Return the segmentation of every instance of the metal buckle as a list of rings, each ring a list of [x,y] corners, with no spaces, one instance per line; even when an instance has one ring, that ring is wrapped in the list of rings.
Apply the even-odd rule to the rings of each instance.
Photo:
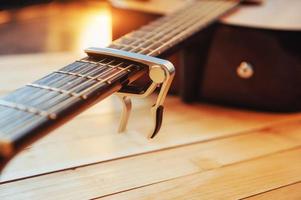
[[[128,123],[129,116],[131,111],[132,105],[130,97],[144,98],[148,96],[153,93],[156,88],[161,86],[161,88],[156,101],[154,105],[151,107],[151,111],[153,118],[154,123],[153,128],[149,136],[150,138],[154,138],[160,130],[163,118],[163,114],[164,110],[163,104],[173,79],[175,74],[175,69],[172,63],[166,60],[161,59],[137,53],[128,52],[109,48],[97,48],[93,47],[85,50],[88,55],[104,55],[127,60],[132,61],[146,65],[149,67],[149,76],[152,82],[146,89],[141,92],[137,90],[137,87],[133,86],[125,86],[117,93],[121,100],[123,105],[123,109],[119,128],[118,132],[124,132]]]

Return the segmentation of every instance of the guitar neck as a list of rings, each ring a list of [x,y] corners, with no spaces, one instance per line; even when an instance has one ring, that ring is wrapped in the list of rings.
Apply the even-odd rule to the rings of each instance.
[[[148,69],[144,66],[136,63],[130,63],[112,58],[108,57],[96,57],[90,56],[73,63],[15,91],[0,99],[0,168],[4,163],[1,159],[6,161],[20,150],[40,137],[72,118],[85,109],[106,97],[118,91],[124,86],[134,81],[146,73]],[[153,56],[159,56],[200,30],[239,4],[235,1],[207,0],[193,2],[188,6],[170,15],[161,18],[113,42],[109,47],[116,49]]]
[[[240,1],[228,0],[205,0],[201,1],[198,1],[191,3],[177,12],[170,14],[142,27],[138,30],[130,33],[113,42],[109,47],[122,50],[153,56],[159,56],[188,38],[220,17],[238,5]]]

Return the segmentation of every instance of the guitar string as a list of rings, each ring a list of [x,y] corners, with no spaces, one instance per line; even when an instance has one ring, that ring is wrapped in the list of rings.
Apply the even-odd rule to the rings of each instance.
[[[52,82],[61,81],[59,80],[60,78],[65,80],[67,79],[63,79],[66,77],[57,77],[50,80],[52,81],[49,82],[44,83],[47,85],[51,85]],[[27,96],[26,97],[28,101],[26,102],[31,101],[31,100],[32,98],[34,101],[34,98],[38,98],[39,95],[40,97],[40,93],[41,93],[42,95],[44,91],[40,90],[42,91],[39,93],[35,95],[37,96],[32,97],[34,96],[31,96],[31,99],[30,99],[29,100]],[[82,73],[82,70],[79,72],[77,73]],[[57,96],[54,96],[55,99]],[[24,92],[24,93],[28,94],[25,92]],[[81,67],[83,66],[82,64]],[[68,76],[67,78],[69,78]],[[49,100],[48,98],[47,100]],[[19,95],[20,97],[20,94]]]
[[[65,77],[61,77],[61,79],[65,80]],[[131,51],[135,51],[137,49],[135,48]],[[81,72],[83,71],[79,72],[79,74],[83,73]],[[47,83],[47,85],[50,85],[50,83]],[[54,81],[58,81],[60,80],[56,80]],[[168,29],[167,33],[169,31]],[[85,83],[84,81],[83,83]],[[101,61],[100,60],[100,62],[101,62]],[[97,71],[97,68],[96,69]],[[93,71],[92,72],[93,74]],[[67,82],[67,81],[66,80],[66,82]]]
[[[98,82],[100,83],[97,83],[89,88],[87,88],[87,90],[91,90],[93,87],[97,87],[97,85],[102,83],[103,82]],[[83,91],[84,94],[86,91]]]
[[[159,24],[155,20],[155,24],[151,23],[142,27],[139,30],[129,33],[113,42],[113,48],[116,43],[117,47],[119,45],[127,45],[123,43],[124,40],[128,38],[135,39],[131,42],[134,43],[139,43],[138,46],[140,46],[140,41],[145,42],[154,42],[150,39],[158,36],[158,33],[161,33],[161,30],[165,31],[167,26],[169,29],[167,30],[172,30],[171,27],[173,28],[177,27],[179,21],[183,23],[187,18],[191,16],[196,9],[198,9],[199,13],[203,11],[201,9],[200,11],[197,6],[193,7],[193,10],[187,9],[180,15],[176,17],[172,18],[169,16],[163,17],[163,19],[161,20],[157,20],[159,21],[163,21],[165,23]],[[141,35],[141,31],[142,33],[142,37],[137,38],[136,35]],[[134,38],[132,37],[134,34]],[[152,46],[153,44],[149,45]],[[187,11],[190,10],[190,12]],[[169,19],[171,20],[166,20]],[[159,41],[154,41],[157,42]]]
[[[156,48],[158,48],[158,49],[162,48],[162,46],[166,44],[166,43],[167,42],[163,40],[168,40],[170,37],[171,39],[173,35],[176,35],[176,31],[178,31],[188,26],[189,24],[188,25],[187,21],[191,20],[191,16],[195,17],[197,13],[194,12],[199,12],[201,13],[194,21],[198,20],[203,17],[206,16],[207,12],[201,12],[203,11],[199,9],[199,6],[194,6],[195,10],[190,11],[183,19],[178,19],[174,20],[177,22],[166,23],[167,28],[164,27],[163,29],[164,30],[159,32],[156,28],[153,32],[157,33],[150,38],[145,40],[137,46],[134,46],[134,49],[129,50],[132,51],[138,49],[146,43],[152,42],[155,39],[160,38],[155,42],[163,44]],[[214,4],[212,4],[207,7],[200,7],[204,10],[210,11],[211,7],[216,8]],[[144,48],[154,51],[154,49],[152,49],[149,47],[154,45],[152,44],[147,47]],[[121,50],[125,50],[126,46],[123,48],[121,48]],[[183,25],[184,25],[184,27],[180,26]],[[149,53],[146,55],[150,55]]]
[[[54,81],[60,81],[55,79],[54,79]],[[61,77],[61,78],[65,80],[64,77]],[[50,85],[49,81],[47,84],[48,85]],[[83,72],[78,72],[81,73]],[[85,83],[84,81],[83,83]],[[47,100],[49,100],[48,98]],[[135,49],[134,48],[134,50],[135,50]],[[68,77],[67,76],[67,78],[68,78]]]
[[[163,45],[157,48],[158,49],[159,49],[165,46],[166,46],[168,45]],[[140,47],[136,47],[131,51],[133,51],[138,48]],[[174,32],[173,32],[169,35],[173,35],[176,33]],[[152,51],[154,52],[158,51],[156,50]],[[153,36],[157,36],[159,35],[155,35]],[[176,40],[178,39],[173,39]],[[182,26],[181,28],[183,28]],[[179,31],[178,29],[177,31]],[[199,17],[199,16],[198,15],[198,17]],[[139,31],[139,30],[138,29],[138,31]],[[147,41],[146,40],[146,42],[147,42]],[[114,43],[113,42],[113,44],[114,44]],[[142,51],[143,51],[143,50],[142,49]]]

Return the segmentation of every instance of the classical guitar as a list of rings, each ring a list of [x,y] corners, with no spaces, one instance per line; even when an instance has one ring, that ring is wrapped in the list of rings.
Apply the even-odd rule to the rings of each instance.
[[[60,126],[85,109],[112,94],[118,92],[124,104],[125,110],[121,121],[120,130],[124,130],[129,115],[130,103],[128,96],[146,96],[155,90],[157,86],[161,86],[157,101],[152,108],[155,124],[150,136],[151,138],[155,136],[159,130],[162,122],[163,110],[163,103],[174,74],[173,65],[168,61],[156,58],[176,47],[196,33],[232,9],[239,5],[239,1],[212,0],[194,1],[178,11],[157,20],[116,40],[106,48],[90,48],[86,50],[87,56],[56,71],[7,95],[0,99],[0,164],[2,168],[14,155],[25,147],[52,130]],[[145,74],[149,74],[150,84],[141,87],[132,83]]]

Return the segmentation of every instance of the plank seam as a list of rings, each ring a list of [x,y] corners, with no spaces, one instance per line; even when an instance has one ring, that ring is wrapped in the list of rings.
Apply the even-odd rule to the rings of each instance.
[[[298,181],[288,184],[284,185],[268,190],[254,194],[240,199],[238,200],[243,200],[253,197],[259,196],[259,195],[267,193],[273,191],[283,188],[295,185],[296,184],[297,184],[301,183],[301,179],[300,181]]]
[[[169,179],[164,180],[143,185],[136,187],[120,191],[109,194],[104,195],[92,198],[91,200],[99,199],[102,198],[114,195],[119,194],[126,192],[131,191],[138,189],[143,188],[154,185],[170,181],[174,180],[179,179],[193,175],[200,174],[200,173],[209,172],[215,170],[217,170],[221,168],[225,168],[244,163],[249,162],[267,157],[270,157],[279,154],[296,150],[301,149],[301,145],[298,146],[293,148],[291,148],[287,149],[279,151],[278,151],[264,155],[241,161],[229,164],[223,165],[219,167],[210,169],[208,170],[200,171],[193,173],[187,174],[183,176],[174,177]],[[301,182],[301,179],[300,181],[297,182]],[[293,184],[295,183],[290,183]],[[289,183],[288,185],[290,185]],[[279,188],[281,188],[280,186]]]
[[[139,153],[137,153],[125,156],[119,157],[114,158],[101,161],[84,164],[72,167],[68,167],[63,169],[55,170],[35,175],[22,177],[0,182],[0,185],[27,179],[52,174],[65,171],[70,171],[98,164],[115,161],[117,160],[121,160],[134,157],[151,154],[161,151],[165,151],[174,149],[179,148],[187,147],[195,145],[200,144],[226,139],[234,137],[237,137],[242,135],[253,134],[256,132],[264,131],[265,130],[273,127],[272,124],[266,126],[258,128],[250,129],[249,130],[236,132],[232,134],[216,137],[210,138],[200,141],[196,141],[188,143],[162,148]],[[298,120],[286,120],[279,122],[275,122],[276,126],[283,125],[289,123],[295,122]],[[285,150],[283,151],[288,151],[293,149],[296,148],[295,146],[294,148]],[[257,158],[264,157],[266,156],[264,156],[260,156]],[[233,164],[229,164],[229,165],[236,164],[238,163],[231,163]],[[265,155],[269,157],[269,154]],[[298,148],[301,147],[301,146],[298,146]],[[278,152],[273,152],[276,153],[280,153]],[[244,160],[247,161],[249,160]]]

